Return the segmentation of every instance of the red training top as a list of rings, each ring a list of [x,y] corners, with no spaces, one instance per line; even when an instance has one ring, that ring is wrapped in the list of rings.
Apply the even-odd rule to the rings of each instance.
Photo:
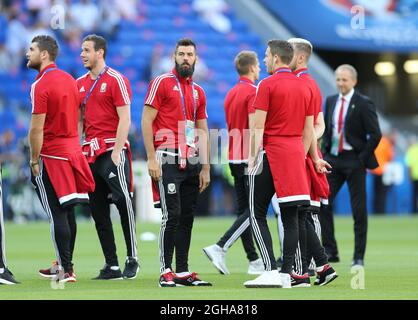
[[[248,152],[250,136],[249,133],[249,115],[255,112],[253,105],[256,92],[256,87],[252,81],[245,77],[240,77],[238,82],[227,94],[224,103],[225,116],[229,133],[229,161],[232,163],[240,163],[248,161]]]
[[[179,142],[185,141],[185,118],[182,103],[181,93],[179,89],[177,79],[180,83],[181,89],[184,96],[186,116],[187,120],[195,121],[207,118],[206,107],[206,97],[203,88],[193,82],[192,78],[186,79],[180,77],[174,67],[171,73],[167,73],[159,76],[152,80],[149,85],[144,104],[152,107],[156,109],[158,113],[153,123],[154,145],[155,149],[178,149]],[[196,103],[196,119],[194,119],[194,100],[192,92],[192,84],[194,84],[194,95]]]
[[[43,132],[43,143],[41,153],[51,155],[64,157],[73,152],[74,147],[80,147],[78,135],[79,104],[77,87],[75,79],[69,74],[57,68],[56,64],[52,63],[39,72],[34,83],[32,84],[30,93],[32,105],[32,114],[46,114]]]
[[[312,94],[311,90],[306,86],[301,84],[302,80],[298,78],[287,68],[278,68],[272,75],[264,79],[259,83],[253,108],[262,110],[267,112],[264,134],[264,144],[270,139],[279,136],[302,136],[305,123],[306,116],[312,116],[314,112],[311,102]]]
[[[115,138],[119,121],[119,117],[116,108],[131,104],[132,94],[129,80],[119,72],[109,67],[103,74],[98,81],[86,103],[84,115],[84,129],[86,142],[96,138],[106,139]],[[77,84],[79,93],[79,103],[81,106],[95,81],[90,76],[88,72],[77,80]]]

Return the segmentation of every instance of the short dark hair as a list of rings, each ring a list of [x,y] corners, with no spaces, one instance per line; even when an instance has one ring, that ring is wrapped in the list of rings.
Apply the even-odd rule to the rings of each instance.
[[[245,51],[241,51],[235,58],[234,61],[235,67],[239,75],[245,75],[249,73],[250,71],[250,66],[255,66],[257,63],[257,59],[258,61],[257,55],[254,51],[250,51],[244,50]]]
[[[35,36],[32,40],[32,44],[36,42],[38,46],[40,51],[46,51],[48,52],[50,61],[55,61],[59,51],[59,48],[56,40],[52,37],[48,35],[37,35],[39,36]]]
[[[273,56],[275,55],[279,56],[280,59],[283,63],[288,65],[292,60],[294,52],[292,45],[288,42],[283,40],[270,40],[268,43],[269,48],[270,46],[270,51]]]
[[[101,49],[104,51],[103,56],[104,60],[106,58],[107,50],[107,42],[104,37],[95,34],[91,34],[84,37],[83,42],[88,41],[92,41],[94,44],[94,50],[97,51]]]
[[[179,40],[178,40],[176,44],[175,51],[176,53],[177,51],[179,46],[193,46],[196,53],[196,44],[191,39],[187,38],[183,38]]]

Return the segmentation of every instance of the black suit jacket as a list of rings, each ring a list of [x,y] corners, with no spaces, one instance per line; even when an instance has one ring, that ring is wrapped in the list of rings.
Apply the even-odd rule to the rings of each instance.
[[[344,132],[346,141],[351,145],[362,163],[369,169],[373,169],[377,167],[378,163],[374,154],[374,151],[378,144],[381,138],[381,132],[374,103],[368,97],[361,94],[355,90],[348,108],[344,124]],[[325,131],[323,137],[323,142],[322,147],[324,155],[330,153],[332,133],[332,122],[334,110],[338,99],[338,95],[328,96],[326,100],[324,117],[325,125]]]

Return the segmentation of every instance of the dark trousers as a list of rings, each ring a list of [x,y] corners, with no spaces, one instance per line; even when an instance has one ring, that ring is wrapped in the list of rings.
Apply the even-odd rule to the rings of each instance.
[[[110,213],[110,203],[113,202],[116,206],[120,216],[122,228],[126,245],[127,257],[137,258],[137,249],[136,230],[135,215],[132,203],[132,197],[129,190],[130,182],[130,164],[127,158],[126,149],[121,152],[121,162],[117,167],[111,159],[111,151],[99,156],[94,163],[90,165],[96,185],[94,192],[89,194],[90,200],[90,206],[92,215],[105,259],[107,265],[112,266],[119,266],[114,235]],[[108,197],[111,193],[111,198]]]
[[[160,272],[163,273],[166,268],[172,269],[172,262],[175,249],[176,269],[177,273],[189,271],[188,266],[188,258],[195,210],[199,193],[199,175],[202,168],[195,157],[190,160],[184,170],[179,168],[177,156],[165,154],[158,152],[157,157],[162,165],[162,176],[158,184],[159,189],[162,213],[162,220],[159,238],[160,260]]]
[[[240,236],[248,260],[253,261],[259,259],[254,245],[252,233],[250,226],[248,203],[248,177],[246,174],[247,165],[243,163],[241,164],[229,164],[234,180],[234,186],[237,202],[237,218],[233,224],[216,244],[227,250]]]
[[[72,261],[77,230],[74,210],[73,206],[65,207],[60,204],[52,185],[46,168],[41,162],[41,169],[40,173],[36,178],[32,175],[31,179],[43,207],[50,221],[50,228],[52,241],[55,249],[58,264],[62,266],[65,272],[71,272],[73,266]]]
[[[264,263],[266,271],[275,270],[277,269],[276,261],[274,255],[271,236],[267,222],[267,213],[270,202],[275,192],[272,175],[266,155],[260,154],[255,167],[249,174],[249,196],[250,220],[253,233]],[[281,270],[284,273],[291,273],[299,237],[298,224],[298,217],[297,206],[281,206],[280,209],[284,229],[283,252],[283,264]]]
[[[320,219],[322,231],[323,245],[328,255],[338,255],[338,251],[337,244],[334,233],[333,204],[336,196],[344,183],[347,182],[349,190],[352,212],[354,220],[355,245],[353,259],[364,259],[366,246],[368,221],[367,217],[366,196],[366,169],[360,162],[356,154],[352,151],[345,151],[337,157],[332,156],[328,154],[324,156],[325,160],[329,162],[333,168],[331,172],[327,177],[330,188],[329,206],[321,206]]]
[[[374,191],[373,200],[373,213],[378,214],[382,214],[386,213],[386,204],[387,194],[390,186],[385,185],[383,182],[383,176],[381,175],[373,175],[373,193]]]
[[[307,213],[306,226],[306,230],[307,240],[306,238],[307,248],[306,252],[307,256],[307,261],[309,264],[313,257],[316,267],[320,267],[328,263],[328,259],[324,248],[321,243],[320,239],[318,236],[318,231],[314,221],[314,215],[316,216],[318,215],[313,213],[308,211]]]

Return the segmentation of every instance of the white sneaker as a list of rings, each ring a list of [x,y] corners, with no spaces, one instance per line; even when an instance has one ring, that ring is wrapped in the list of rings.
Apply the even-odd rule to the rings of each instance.
[[[248,271],[247,273],[251,275],[257,275],[261,274],[265,271],[264,264],[261,258],[258,259],[253,261],[252,260],[249,264]]]
[[[226,275],[230,274],[230,273],[226,266],[225,257],[226,253],[221,247],[216,244],[203,248],[203,251],[206,255],[211,261],[217,270],[222,274]]]
[[[292,288],[291,283],[291,279],[290,274],[286,273],[279,273],[281,281],[282,281],[282,288],[286,288],[287,289]]]
[[[265,271],[255,279],[244,282],[244,286],[248,288],[281,288],[282,286],[282,281],[278,271],[277,270],[273,270],[271,271]]]

